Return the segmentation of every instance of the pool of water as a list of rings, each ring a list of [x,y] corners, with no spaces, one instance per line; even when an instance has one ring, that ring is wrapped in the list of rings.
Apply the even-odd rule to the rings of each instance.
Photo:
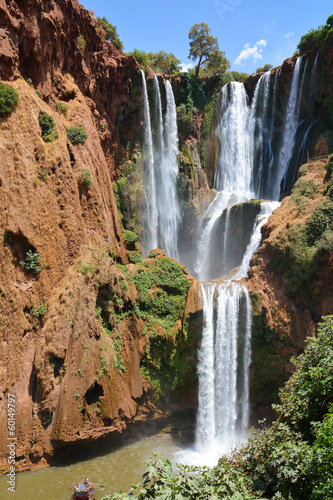
[[[120,448],[80,462],[34,471],[23,472],[16,475],[16,489],[15,493],[7,491],[7,479],[5,475],[0,477],[1,500],[69,500],[73,498],[73,483],[82,481],[86,477],[95,483],[95,491],[94,496],[96,500],[101,500],[105,495],[119,490],[128,491],[132,484],[137,484],[141,479],[141,475],[145,471],[144,460],[150,457],[155,450],[171,460],[179,461],[180,454],[184,448],[169,436],[162,437],[151,437],[132,443],[127,444]]]

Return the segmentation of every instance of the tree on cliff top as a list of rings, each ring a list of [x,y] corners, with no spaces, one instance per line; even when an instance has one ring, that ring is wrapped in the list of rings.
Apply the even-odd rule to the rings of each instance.
[[[256,73],[259,73],[266,72],[273,68],[273,65],[271,64],[265,64],[264,66],[260,67],[259,66],[256,70]]]
[[[194,24],[189,32],[190,48],[189,58],[195,61],[199,58],[198,64],[195,69],[195,76],[198,77],[200,69],[202,70],[204,76],[211,76],[224,73],[230,66],[229,61],[225,58],[225,53],[220,50],[219,47],[217,38],[211,35],[211,30],[206,23]]]
[[[119,50],[123,50],[123,43],[120,41],[119,36],[117,32],[117,27],[108,22],[108,21],[104,16],[103,18],[97,17],[97,19],[100,24],[105,31],[105,39],[109,41]]]
[[[173,53],[168,53],[161,50],[157,53],[150,52],[147,54],[149,61],[149,65],[155,72],[159,73],[170,74],[168,75],[174,74],[178,72],[181,61],[176,58]]]

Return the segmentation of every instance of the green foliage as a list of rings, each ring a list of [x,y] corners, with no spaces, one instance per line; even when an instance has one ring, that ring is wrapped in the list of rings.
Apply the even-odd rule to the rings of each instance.
[[[39,265],[40,261],[40,256],[38,252],[33,252],[32,250],[28,250],[23,260],[19,262],[20,266],[25,270],[28,272],[31,272],[36,274],[40,273],[42,269]]]
[[[242,73],[235,71],[231,71],[228,73],[226,73],[226,75],[230,74],[232,78],[233,82],[234,81],[244,82],[247,79],[249,75],[246,73],[242,72]]]
[[[45,113],[40,113],[39,116],[39,124],[41,128],[42,133],[42,137],[45,142],[52,142],[58,138],[58,132],[53,118],[49,115]]]
[[[168,459],[160,458],[156,455],[145,463],[147,469],[140,484],[133,486],[129,493],[118,493],[104,497],[105,500],[138,498],[143,499],[215,499],[236,500],[266,498],[278,500],[327,500],[333,498],[333,476],[332,472],[333,446],[333,316],[327,316],[318,326],[318,338],[310,341],[303,355],[294,360],[295,371],[280,394],[281,403],[275,407],[278,417],[271,427],[257,430],[242,449],[234,452],[230,457],[222,457],[214,469],[194,467],[176,464],[177,471]]]
[[[328,316],[318,326],[318,338],[312,341],[308,346],[304,353],[294,360],[296,370],[280,393],[281,404],[275,406],[280,421],[292,426],[293,430],[300,432],[308,440],[312,442],[314,437],[313,432],[313,423],[322,421],[324,416],[328,410],[329,405],[333,400],[333,316]]]
[[[92,175],[90,169],[86,168],[82,168],[78,177],[80,183],[82,183],[86,188],[88,190],[91,188],[93,180]]]
[[[197,108],[194,107],[193,102],[191,98],[189,98],[186,105],[182,103],[177,109],[177,117],[178,129],[179,133],[186,137],[195,133],[197,128]]]
[[[56,102],[55,103],[55,107],[58,112],[64,114],[66,114],[69,109],[69,105],[68,104],[63,102],[58,101]]]
[[[142,262],[142,255],[137,251],[130,251],[128,254],[129,261],[134,264],[138,264],[138,263]]]
[[[168,459],[160,457],[155,452],[152,458],[145,462],[147,469],[142,478],[142,483],[132,487],[129,493],[117,493],[105,496],[102,500],[112,500],[119,499],[128,500],[136,498],[144,500],[149,499],[156,499],[165,500],[169,499],[204,500],[211,499],[234,500],[248,500],[253,499],[253,492],[251,486],[251,482],[242,474],[234,470],[227,464],[222,464],[214,469],[176,464],[177,471]]]
[[[213,95],[220,90],[224,83],[230,80],[230,76],[224,75],[223,76],[219,75],[210,77],[203,80],[195,77],[195,75],[188,73],[181,73],[182,84],[179,87],[175,88],[175,98],[177,106],[181,104],[189,105],[191,100],[194,107],[201,110],[209,103]]]
[[[144,68],[148,68],[149,62],[148,54],[144,51],[138,50],[139,49],[134,49],[133,51],[128,53],[129,55],[133,55],[137,61],[139,65],[143,66]]]
[[[137,241],[138,240],[138,236],[135,232],[127,230],[124,230],[123,233],[123,238],[125,242],[128,247],[132,247]]]
[[[2,83],[0,83],[0,117],[5,117],[9,115],[13,110],[19,101],[19,95],[17,90],[10,86]]]
[[[273,246],[271,252],[271,269],[275,272],[284,273],[288,280],[288,293],[304,300],[308,300],[312,298],[314,276],[322,256],[331,251],[332,245],[333,217],[333,201],[326,200],[317,205],[313,212],[304,223],[292,226],[283,234],[281,233],[278,239]],[[302,198],[313,198],[317,190],[317,185],[311,181],[305,181],[301,179],[297,183],[291,198],[298,204]]]
[[[30,313],[37,321],[43,316],[47,313],[47,307],[46,303],[42,302],[41,303],[39,306],[33,306],[30,311]]]
[[[114,366],[116,369],[117,367],[120,374],[126,372],[126,369],[124,363],[124,359],[121,355],[121,339],[119,338],[114,338],[113,341],[113,347],[115,355],[114,360]]]
[[[88,135],[84,127],[80,126],[71,126],[70,128],[66,128],[67,137],[72,144],[84,144],[88,136]]]
[[[79,35],[78,40],[78,45],[81,51],[84,53],[86,49],[86,41],[83,36],[84,35]]]
[[[292,500],[318,500],[331,498],[333,489],[332,472],[332,443],[333,438],[332,417],[333,381],[333,316],[327,316],[318,326],[318,338],[310,342],[303,355],[294,360],[296,370],[280,393],[281,403],[274,407],[278,414],[278,418],[269,429],[258,431],[242,451],[236,463],[238,468],[252,479],[257,490],[261,490],[269,498],[284,498]]]
[[[149,66],[153,69],[155,73],[161,73],[171,75],[179,72],[179,66],[182,62],[176,58],[173,53],[167,53],[161,50],[160,52],[156,53],[151,52],[147,53]]]
[[[326,200],[318,205],[315,209],[311,216],[307,220],[305,226],[306,226],[305,231],[306,231],[307,241],[308,245],[314,245],[320,238],[324,232],[328,230],[331,231],[333,230],[333,202]]]
[[[195,70],[195,76],[198,77],[200,69],[204,72],[205,76],[211,76],[224,73],[230,65],[229,61],[225,57],[225,52],[220,51],[217,38],[210,35],[211,31],[207,24],[203,23],[193,25],[189,32],[190,46],[190,50],[189,57],[194,61],[199,60]]]
[[[102,17],[97,17],[97,19],[102,27],[105,31],[105,39],[109,41],[119,50],[123,50],[123,43],[120,41],[119,36],[117,32],[117,26],[112,25],[105,17],[101,18]]]
[[[255,72],[256,73],[263,73],[269,71],[271,68],[272,70],[273,65],[271,64],[266,64],[262,67],[258,67]]]
[[[44,169],[43,168],[39,168],[37,171],[37,176],[40,180],[45,181],[48,175],[48,172]]]
[[[316,29],[309,30],[306,34],[302,36],[298,46],[301,56],[307,52],[312,51],[317,51],[321,49],[326,46],[331,46],[333,39],[333,30],[332,15],[327,20],[325,25],[320,26]]]
[[[314,500],[328,499],[333,498],[333,476],[332,472],[333,456],[333,407],[331,406],[328,412],[323,419],[323,423],[316,428],[316,440],[314,444],[314,461],[317,466],[316,469],[316,478],[311,498]]]

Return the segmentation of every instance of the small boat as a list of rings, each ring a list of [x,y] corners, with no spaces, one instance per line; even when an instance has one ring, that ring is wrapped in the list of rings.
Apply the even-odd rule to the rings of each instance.
[[[91,500],[94,492],[94,483],[90,482],[89,481],[86,477],[83,483],[78,483],[74,485],[74,500]]]

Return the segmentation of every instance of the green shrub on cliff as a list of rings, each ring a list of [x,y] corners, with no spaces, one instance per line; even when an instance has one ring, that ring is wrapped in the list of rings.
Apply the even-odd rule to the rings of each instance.
[[[327,45],[331,45],[333,41],[333,14],[327,18],[326,25],[320,26],[316,29],[311,29],[309,32],[302,36],[298,46],[301,56],[302,55],[309,51],[320,50],[323,46]]]
[[[5,117],[9,115],[13,110],[17,104],[19,100],[19,95],[17,90],[10,86],[2,83],[0,83],[0,117]]]
[[[53,118],[49,115],[45,113],[40,113],[39,116],[39,124],[41,128],[42,136],[43,140],[46,142],[52,142],[58,138],[58,132]]]
[[[97,19],[100,24],[105,31],[105,39],[109,41],[119,50],[123,50],[123,43],[120,41],[119,36],[117,32],[117,26],[112,25],[105,17],[101,18],[102,17],[97,17]]]
[[[192,135],[196,132],[197,126],[197,108],[193,107],[193,102],[190,97],[187,104],[181,104],[177,109],[177,117],[178,129],[179,133],[186,137]]]
[[[80,126],[72,126],[68,128],[66,128],[66,130],[67,136],[70,142],[75,145],[78,144],[84,144],[88,136],[88,135],[84,127]]]
[[[78,177],[80,183],[88,190],[90,189],[92,185],[93,179],[91,172],[91,170],[86,168],[82,168]]]
[[[39,265],[40,261],[40,256],[38,252],[33,252],[32,250],[28,250],[24,257],[25,258],[21,261],[19,263],[22,268],[28,272],[32,272],[33,273],[38,274],[40,273],[42,269]]]

